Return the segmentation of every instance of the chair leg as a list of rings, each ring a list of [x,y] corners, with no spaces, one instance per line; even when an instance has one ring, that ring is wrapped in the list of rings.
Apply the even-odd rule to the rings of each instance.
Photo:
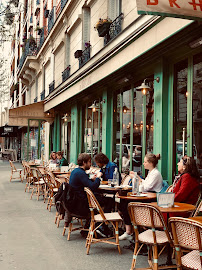
[[[155,270],[158,270],[158,249],[157,245],[154,245],[153,248],[153,258],[154,262],[153,267],[154,265],[153,269]]]
[[[59,215],[57,219],[57,227],[59,227],[60,221],[62,219],[62,215]]]
[[[69,229],[67,238],[68,242],[70,240],[70,236],[72,229],[73,225],[73,221],[71,221],[69,225]]]
[[[33,187],[30,199],[32,199],[32,198],[34,191],[34,187]]]
[[[121,254],[121,251],[119,243],[119,235],[118,226],[118,222],[116,221],[115,229],[116,227],[115,232],[116,243],[118,248],[119,254]]]
[[[64,226],[63,230],[63,234],[62,235],[64,236],[66,231],[66,227]]]
[[[137,254],[139,244],[136,240],[134,251],[133,257],[132,261],[131,270],[135,269],[136,262]]]
[[[57,220],[59,216],[59,214],[56,210],[55,221],[55,225],[57,222]]]
[[[37,199],[39,202],[40,191],[40,187],[38,183],[37,188]]]
[[[90,247],[93,237],[93,231],[95,227],[95,225],[93,221],[92,221],[90,226],[89,233],[88,241],[86,245],[87,247],[87,256],[89,253]]]
[[[13,172],[11,172],[10,183],[12,179]]]

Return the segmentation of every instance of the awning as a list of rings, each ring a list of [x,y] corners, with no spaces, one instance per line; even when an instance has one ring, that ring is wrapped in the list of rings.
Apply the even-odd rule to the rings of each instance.
[[[54,120],[54,112],[55,111],[51,110],[47,113],[44,112],[44,102],[43,101],[23,106],[17,108],[11,109],[9,111],[9,120],[8,125],[13,126],[28,126],[28,120],[33,120],[31,121],[30,122],[30,126],[38,126],[38,120],[43,120],[52,123]]]

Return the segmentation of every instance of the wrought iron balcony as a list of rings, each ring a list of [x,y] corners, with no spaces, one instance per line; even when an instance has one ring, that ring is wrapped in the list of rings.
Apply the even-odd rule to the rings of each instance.
[[[44,26],[41,30],[39,44],[39,50],[41,48],[48,34],[48,31],[47,26]]]
[[[33,14],[31,14],[30,19],[30,23],[33,23]]]
[[[55,5],[52,10],[51,10],[49,15],[48,18],[48,34],[50,32],[55,22],[56,12],[55,13],[56,10]]]
[[[62,73],[62,82],[66,81],[68,78],[70,74],[70,64]]]
[[[36,0],[36,5],[40,5],[40,0]]]
[[[122,27],[123,13],[121,13],[111,24],[109,29],[109,33],[105,35],[104,40],[104,45],[105,45],[111,41],[113,39],[122,31]]]
[[[50,94],[54,91],[55,87],[55,80],[53,81],[49,84],[49,94]]]
[[[68,1],[69,0],[61,0],[61,10],[62,10]]]
[[[20,71],[22,67],[28,55],[29,56],[36,56],[38,52],[37,41],[38,40],[32,39],[31,39],[27,41],[24,48],[24,51],[20,59],[19,65],[19,69]]]
[[[37,96],[34,100],[34,103],[37,103],[38,98]]]
[[[40,95],[41,95],[41,101],[45,99],[45,90],[43,90]]]
[[[82,55],[83,56],[79,57],[79,68],[83,67],[85,64],[90,58],[90,50],[91,46],[89,45],[83,52],[82,50]]]

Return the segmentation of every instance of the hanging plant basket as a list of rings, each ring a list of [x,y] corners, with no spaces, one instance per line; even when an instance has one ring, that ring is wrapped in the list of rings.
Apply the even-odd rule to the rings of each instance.
[[[42,29],[38,29],[37,31],[39,36],[40,35],[42,31]]]
[[[97,29],[99,37],[103,37],[107,34],[109,33],[109,29],[111,24],[110,22],[105,22],[107,23],[104,23],[101,25],[97,27]]]
[[[77,50],[74,54],[75,58],[78,58],[82,56],[82,50]]]

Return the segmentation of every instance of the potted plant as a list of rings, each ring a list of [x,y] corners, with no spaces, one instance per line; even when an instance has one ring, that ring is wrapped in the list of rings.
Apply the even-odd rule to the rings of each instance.
[[[112,22],[111,20],[107,18],[108,19],[102,19],[100,18],[98,22],[97,22],[95,27],[94,27],[98,32],[99,37],[103,37],[107,34],[108,34],[110,26]]]
[[[85,42],[84,46],[85,44],[85,48],[89,48],[91,46],[90,41],[89,42]]]
[[[82,55],[82,50],[77,50],[74,54],[75,58],[80,58]]]

